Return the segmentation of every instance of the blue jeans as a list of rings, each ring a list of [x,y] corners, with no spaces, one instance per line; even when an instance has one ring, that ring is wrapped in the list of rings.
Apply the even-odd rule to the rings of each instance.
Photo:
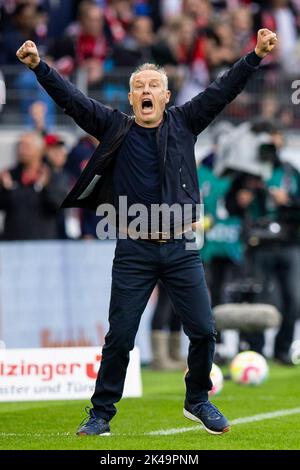
[[[129,351],[133,349],[135,338],[143,311],[158,280],[162,281],[168,293],[175,310],[181,318],[184,330],[190,341],[188,359],[188,365],[189,371],[186,375],[186,398],[190,404],[195,404],[208,399],[208,392],[212,386],[210,375],[213,359],[216,333],[202,264],[198,250],[186,250],[185,246],[188,241],[184,238],[180,240],[171,240],[166,243],[161,243],[145,240],[118,240],[113,263],[111,295],[109,314],[110,329],[105,339],[102,355],[102,360],[96,383],[95,391],[91,400],[95,411],[97,415],[109,420],[115,415],[116,411],[114,404],[120,400],[122,396],[127,367],[129,360]]]

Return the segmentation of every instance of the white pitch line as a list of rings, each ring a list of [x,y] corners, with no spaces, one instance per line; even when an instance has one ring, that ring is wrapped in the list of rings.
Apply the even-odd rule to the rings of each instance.
[[[238,418],[230,422],[230,426],[249,423],[261,421],[285,416],[292,415],[300,414],[300,407],[298,408],[288,409],[282,410],[245,417]],[[133,434],[112,434],[116,437],[121,436],[129,436],[133,437],[136,435],[153,436],[172,435],[177,434],[204,429],[202,425],[194,426],[164,430],[153,431],[148,433]],[[9,437],[18,437],[16,438],[25,437],[37,438],[46,437],[74,437],[76,432],[67,432],[29,433],[8,433],[0,432],[0,438]]]
[[[40,433],[8,433],[0,432],[0,438],[3,437],[32,437],[36,438],[43,437],[67,437],[74,434],[75,433],[66,432],[62,433],[58,432]]]
[[[299,408],[279,410],[274,412],[264,413],[246,417],[238,418],[230,422],[230,426],[249,423],[271,419],[291,415],[300,414],[300,406]],[[201,424],[197,426],[186,427],[180,428],[176,428],[165,430],[161,430],[150,432],[145,435],[153,436],[160,435],[158,436],[167,435],[171,435],[193,431],[196,431],[200,429],[205,429]]]

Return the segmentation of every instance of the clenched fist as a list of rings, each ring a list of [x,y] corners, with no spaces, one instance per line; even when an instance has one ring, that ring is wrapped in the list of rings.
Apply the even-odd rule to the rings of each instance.
[[[255,52],[259,57],[263,58],[269,53],[273,50],[277,43],[277,35],[270,30],[265,28],[266,29],[261,29],[258,31],[257,38],[257,43],[255,48]]]
[[[34,42],[29,40],[24,43],[19,49],[16,54],[19,60],[30,68],[33,69],[37,67],[40,61],[38,50]]]

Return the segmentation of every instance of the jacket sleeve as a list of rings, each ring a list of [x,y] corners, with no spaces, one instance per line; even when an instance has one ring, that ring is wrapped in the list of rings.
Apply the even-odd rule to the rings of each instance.
[[[33,70],[36,75],[38,81],[58,106],[62,108],[67,115],[71,116],[74,120],[83,130],[97,138],[101,139],[105,131],[111,124],[113,111],[99,102],[87,97],[69,81],[65,79],[56,71],[41,60],[38,66]]]
[[[229,103],[242,91],[253,72],[258,69],[258,65],[261,59],[252,51],[247,56],[243,57],[238,61],[226,72],[209,85],[204,91],[196,96],[190,101],[177,108],[182,111],[187,122],[193,133],[196,135],[203,131],[223,109]]]

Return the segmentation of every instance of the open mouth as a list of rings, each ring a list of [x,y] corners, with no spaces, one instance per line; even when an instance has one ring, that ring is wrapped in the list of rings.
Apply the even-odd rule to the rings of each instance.
[[[153,104],[151,99],[149,98],[145,98],[144,100],[143,98],[142,105],[142,109],[146,111],[151,111],[153,108]]]

